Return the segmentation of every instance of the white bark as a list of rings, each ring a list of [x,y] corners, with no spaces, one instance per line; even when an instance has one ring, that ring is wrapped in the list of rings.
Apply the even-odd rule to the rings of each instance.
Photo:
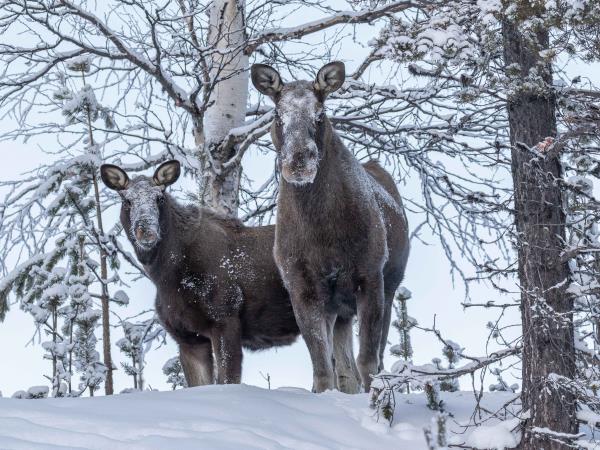
[[[215,0],[211,6],[210,19],[209,43],[223,53],[215,52],[210,62],[210,80],[215,84],[210,97],[209,106],[204,116],[202,140],[199,144],[204,146],[204,155],[212,155],[206,161],[202,186],[203,202],[228,215],[237,216],[238,200],[238,192],[241,170],[241,165],[237,164],[234,168],[224,170],[223,164],[235,155],[237,146],[222,145],[230,130],[243,125],[245,121],[246,105],[248,93],[248,72],[249,58],[244,52],[246,40],[245,19],[245,0]]]

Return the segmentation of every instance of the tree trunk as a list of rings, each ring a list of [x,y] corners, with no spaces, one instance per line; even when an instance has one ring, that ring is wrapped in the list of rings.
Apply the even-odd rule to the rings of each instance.
[[[236,153],[236,145],[222,145],[230,130],[244,124],[248,91],[248,73],[249,57],[243,53],[246,38],[245,23],[245,0],[214,0],[211,6],[208,41],[218,49],[229,49],[222,54],[214,53],[210,61],[209,73],[212,84],[219,78],[211,93],[208,108],[205,113],[201,132],[197,132],[197,145],[203,146],[204,154],[210,153],[211,159],[201,157],[204,163],[201,196],[204,203],[229,216],[236,216],[238,207],[238,194],[241,172],[241,165],[225,170],[222,166]]]
[[[565,237],[565,218],[559,179],[563,176],[558,155],[544,152],[544,147],[538,147],[539,154],[529,149],[556,135],[555,99],[550,87],[552,83],[551,67],[540,58],[540,50],[548,49],[549,39],[547,30],[537,31],[537,46],[526,40],[520,32],[518,23],[506,20],[503,24],[504,55],[508,75],[518,64],[517,81],[518,87],[508,99],[508,113],[512,151],[512,172],[514,187],[515,221],[518,235],[518,266],[521,295],[521,306],[523,337],[523,378],[522,395],[523,411],[528,413],[520,448],[526,450],[565,450],[570,448],[562,438],[552,437],[542,431],[572,434],[576,433],[575,400],[571,394],[559,390],[547,378],[553,373],[572,378],[575,372],[574,340],[572,316],[573,299],[565,293],[569,273],[567,264],[560,259]],[[533,68],[543,78],[544,86],[525,83],[525,79]],[[536,14],[531,5],[525,1],[519,4],[525,14]]]
[[[100,255],[100,269],[102,324],[103,344],[103,362],[107,370],[105,382],[105,395],[112,395],[114,391],[113,382],[113,369],[111,352],[110,329],[110,310],[108,286],[108,264],[106,251],[103,247],[105,236],[102,217],[102,210],[100,200],[100,192],[97,175],[94,173],[92,177],[92,183],[93,183],[97,225],[99,237],[97,242]],[[89,143],[89,148],[94,150],[95,144],[90,110],[87,109],[86,117],[87,123]],[[83,85],[86,86],[85,71],[81,70]]]
[[[100,276],[101,290],[102,325],[103,347],[103,362],[107,369],[105,383],[105,395],[112,395],[114,391],[113,384],[113,368],[111,352],[110,325],[110,313],[109,296],[107,284],[108,276],[108,267],[107,254],[103,247],[99,248],[101,262],[100,267],[101,271]],[[95,194],[98,231],[100,236],[104,237],[104,234],[100,201],[98,181],[94,173],[93,180]]]
[[[56,397],[58,392],[59,383],[57,381],[57,366],[56,345],[57,341],[58,319],[58,315],[57,311],[58,305],[55,305],[52,310],[52,340],[53,344],[52,357],[52,384],[53,389],[52,396]]]
[[[135,357],[133,357],[132,360],[132,369],[133,375],[134,389],[138,389],[137,367]]]

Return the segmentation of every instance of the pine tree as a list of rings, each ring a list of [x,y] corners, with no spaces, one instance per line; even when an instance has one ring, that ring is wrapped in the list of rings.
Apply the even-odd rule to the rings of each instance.
[[[72,270],[68,280],[68,284],[71,298],[70,313],[68,319],[65,323],[65,329],[68,330],[73,347],[69,362],[80,374],[79,390],[81,394],[87,389],[91,397],[94,393],[105,379],[107,370],[105,365],[100,362],[99,354],[96,350],[97,339],[95,333],[102,312],[95,308],[89,289],[94,281],[94,277],[89,268],[85,248],[85,235],[79,234],[79,246],[73,249],[71,253]]]
[[[98,103],[91,87],[86,84],[85,74],[91,70],[92,59],[88,56],[72,59],[67,66],[70,71],[79,72],[83,85],[81,89],[75,92],[68,90],[65,85],[63,90],[54,94],[56,98],[63,101],[63,113],[71,124],[82,124],[87,127],[87,142],[86,153],[95,156],[99,156],[99,149],[94,139],[92,123],[99,119],[103,120],[106,128],[112,128],[114,124],[109,110]],[[110,313],[108,285],[108,255],[105,245],[107,241],[103,223],[99,181],[96,169],[91,174],[91,182],[93,189],[93,197],[95,208],[95,216],[97,228],[93,231],[99,257],[100,272],[98,277],[101,291],[102,325],[103,362],[106,369],[105,392],[108,396],[114,392],[113,381],[113,366],[111,353],[110,326]]]
[[[399,343],[391,346],[389,351],[392,355],[401,359],[408,363],[412,363],[413,351],[410,335],[410,330],[417,325],[417,321],[408,315],[407,301],[412,297],[412,293],[405,287],[400,287],[397,294],[394,309],[396,318],[392,322],[392,327],[395,328],[399,336]],[[410,394],[410,384],[408,381],[405,386],[406,392]]]
[[[42,343],[46,353],[45,357],[52,361],[52,395],[77,395],[70,384],[74,371],[80,372],[81,381],[80,390],[88,389],[91,396],[103,381],[106,395],[112,393],[109,308],[109,286],[120,283],[118,254],[113,244],[115,229],[109,234],[104,231],[102,219],[103,210],[97,175],[98,168],[102,162],[100,145],[94,139],[93,123],[100,119],[107,130],[113,126],[110,111],[98,103],[92,89],[85,81],[85,74],[91,70],[92,58],[76,58],[66,63],[67,72],[59,73],[60,86],[52,96],[66,119],[66,127],[79,134],[80,139],[61,150],[59,159],[40,168],[37,175],[20,184],[20,191],[12,191],[5,200],[4,208],[19,202],[20,210],[3,215],[2,238],[9,240],[16,234],[24,242],[29,242],[30,258],[14,269],[0,284],[0,297],[6,300],[10,291],[15,292],[23,310],[30,312],[36,324],[50,339]],[[102,318],[103,363],[97,359],[95,330]],[[99,299],[101,310],[95,308],[95,299]],[[80,82],[81,89],[68,88]],[[114,271],[109,279],[109,269]]]

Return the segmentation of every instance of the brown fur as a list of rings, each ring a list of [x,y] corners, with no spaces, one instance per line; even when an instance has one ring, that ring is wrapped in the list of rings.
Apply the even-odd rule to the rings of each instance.
[[[299,333],[288,297],[273,259],[274,226],[246,227],[237,220],[222,218],[209,210],[181,205],[165,192],[158,204],[160,240],[152,249],[145,249],[136,244],[130,216],[130,206],[124,200],[121,211],[121,221],[140,261],[157,288],[156,311],[165,328],[180,346],[182,364],[189,386],[213,383],[213,353],[217,370],[216,383],[239,383],[241,378],[242,346],[252,350],[259,350],[293,343]],[[152,184],[149,177],[139,177],[129,182],[127,189],[140,188],[140,183]]]
[[[274,255],[291,298],[296,317],[313,362],[313,389],[318,392],[336,387],[348,392],[356,389],[354,378],[356,372],[351,349],[351,318],[358,312],[360,349],[357,364],[363,388],[369,390],[372,374],[380,370],[389,328],[393,296],[403,277],[409,252],[408,227],[399,193],[391,176],[374,160],[362,166],[345,147],[325,115],[321,113],[327,87],[334,89],[341,85],[339,78],[343,71],[342,63],[333,63],[322,69],[314,83],[302,81],[283,85],[274,69],[264,66],[253,68],[253,80],[257,88],[274,99],[277,113],[284,116],[283,120],[275,120],[271,131],[276,150],[286,152],[285,160],[280,162],[282,173],[279,195]],[[309,94],[317,98],[313,111],[313,101],[304,102],[309,106],[304,116],[296,110],[304,104],[295,102]],[[284,118],[290,103],[298,107],[291,116],[296,124]],[[287,99],[291,98],[289,105],[282,104]],[[310,143],[312,138],[318,152]],[[334,380],[334,366],[338,376]]]

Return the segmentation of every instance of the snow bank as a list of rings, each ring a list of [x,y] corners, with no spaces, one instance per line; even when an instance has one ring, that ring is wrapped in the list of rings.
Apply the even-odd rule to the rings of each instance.
[[[109,397],[30,400],[0,398],[0,449],[108,449],[112,450],[161,449],[195,449],[229,450],[273,449],[316,450],[331,449],[426,450],[422,427],[430,425],[433,412],[426,408],[424,395],[419,394],[399,396],[394,425],[390,428],[385,421],[378,422],[369,408],[367,394],[348,395],[337,392],[328,392],[318,395],[296,388],[284,388],[271,391],[247,385],[210,386],[167,392],[145,392]],[[473,394],[459,392],[445,395],[444,402],[457,420],[467,420],[472,411]],[[505,393],[493,393],[490,407],[499,405],[509,398]],[[455,435],[454,440],[462,441],[465,435]],[[454,423],[449,423],[450,428],[461,429]]]
[[[467,439],[467,445],[477,449],[493,449],[502,450],[506,448],[513,448],[520,442],[513,430],[518,430],[519,424],[519,420],[515,418],[490,426],[482,426],[475,429],[471,432]]]

